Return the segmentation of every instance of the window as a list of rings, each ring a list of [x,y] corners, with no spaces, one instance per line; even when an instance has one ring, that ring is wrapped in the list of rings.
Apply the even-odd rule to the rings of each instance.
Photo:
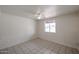
[[[56,33],[56,24],[54,19],[53,21],[47,22],[45,22],[45,32],[51,32]]]

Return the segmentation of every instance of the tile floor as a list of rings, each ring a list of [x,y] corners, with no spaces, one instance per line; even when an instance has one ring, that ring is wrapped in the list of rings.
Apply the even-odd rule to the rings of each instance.
[[[47,41],[47,40],[38,39],[35,39],[31,40],[21,44],[8,48],[0,50],[0,54],[78,54],[79,52],[77,49],[72,48],[61,45],[60,45],[56,43]]]

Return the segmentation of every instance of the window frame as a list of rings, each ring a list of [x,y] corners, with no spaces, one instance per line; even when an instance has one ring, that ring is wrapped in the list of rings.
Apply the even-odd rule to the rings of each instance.
[[[44,24],[44,32],[49,33],[56,33],[56,20],[51,20],[53,21],[48,20],[50,21],[45,21]],[[52,24],[51,26],[50,23],[55,23],[54,27],[54,31],[50,31],[51,29]],[[50,24],[49,25],[49,29],[50,30],[46,31],[46,23]]]

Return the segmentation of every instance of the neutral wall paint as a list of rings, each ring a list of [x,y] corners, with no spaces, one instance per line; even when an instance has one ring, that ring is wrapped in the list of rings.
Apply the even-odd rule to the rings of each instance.
[[[26,18],[13,15],[4,13],[1,13],[0,18],[0,49],[1,49],[13,46],[14,45],[18,44],[31,39],[34,38],[35,32],[35,28],[36,22],[33,20],[29,18]]]
[[[75,14],[70,14],[57,17],[56,18],[56,33],[48,33],[44,32],[44,21],[48,21],[46,20],[41,20],[37,21],[38,25],[37,26],[37,36],[43,39],[47,40],[61,44],[65,45],[70,47],[77,48],[79,47],[79,14],[77,13],[73,13]],[[52,19],[53,19],[53,18],[52,17]]]

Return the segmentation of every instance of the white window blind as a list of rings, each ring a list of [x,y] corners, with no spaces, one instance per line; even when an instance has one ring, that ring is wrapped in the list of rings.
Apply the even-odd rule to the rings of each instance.
[[[45,32],[49,32],[56,33],[56,21],[54,19],[53,21],[49,21],[45,22],[44,26],[45,24]]]

